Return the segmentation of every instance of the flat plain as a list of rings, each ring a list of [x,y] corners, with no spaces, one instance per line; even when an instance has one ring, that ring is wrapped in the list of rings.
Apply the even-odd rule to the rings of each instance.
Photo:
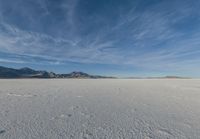
[[[3,139],[196,139],[200,138],[200,80],[196,79],[0,79],[0,138]]]

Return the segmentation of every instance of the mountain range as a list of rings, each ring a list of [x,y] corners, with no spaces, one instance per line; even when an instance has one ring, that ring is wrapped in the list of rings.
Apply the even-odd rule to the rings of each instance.
[[[26,67],[18,69],[11,68],[0,66],[0,78],[89,78],[93,79],[102,78],[117,78],[115,77],[108,76],[92,75],[83,72],[79,72],[75,71],[67,74],[59,74],[52,72],[44,71],[40,70],[36,70]],[[188,77],[170,76],[166,76],[162,77],[127,77],[124,79],[189,79]]]
[[[19,69],[9,68],[0,66],[0,78],[94,78],[92,79],[99,78],[115,78],[113,77],[102,76],[96,75],[90,75],[86,73],[82,72],[76,72],[76,71],[66,74],[59,74],[52,72],[42,71],[36,70],[26,67]]]

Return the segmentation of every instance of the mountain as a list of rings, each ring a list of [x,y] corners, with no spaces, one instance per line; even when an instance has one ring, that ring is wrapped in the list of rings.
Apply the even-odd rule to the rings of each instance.
[[[3,78],[19,78],[20,76],[18,72],[18,70],[10,68],[2,67],[0,67],[0,77]]]
[[[86,73],[82,72],[78,72],[74,71],[75,72],[72,72],[68,74],[58,74],[59,78],[94,78],[92,79],[99,78],[116,78],[114,77],[103,76],[95,75],[90,75]]]
[[[72,72],[68,74],[57,74],[53,72],[41,71],[34,70],[30,68],[26,67],[25,68],[17,69],[9,68],[0,66],[0,78],[95,78],[93,79],[98,78],[112,78],[114,77],[110,77],[95,75],[90,75],[86,73],[82,72]]]
[[[40,78],[50,78],[55,77],[56,74],[55,73],[51,73],[44,71],[38,71],[25,67],[26,68],[17,69],[9,68],[0,66],[0,78],[35,78],[33,77],[37,78],[35,77]]]
[[[128,77],[124,79],[192,79],[190,77],[186,77],[176,76],[165,76],[161,77]]]

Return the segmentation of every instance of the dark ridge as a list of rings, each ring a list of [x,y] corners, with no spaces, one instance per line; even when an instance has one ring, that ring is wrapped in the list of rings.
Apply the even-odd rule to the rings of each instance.
[[[76,71],[66,74],[57,74],[53,72],[41,71],[39,71],[26,67],[19,69],[9,68],[0,66],[0,78],[94,78],[92,79],[99,78],[115,78],[113,77],[102,76],[96,75],[90,75],[86,73],[82,72],[76,72]]]

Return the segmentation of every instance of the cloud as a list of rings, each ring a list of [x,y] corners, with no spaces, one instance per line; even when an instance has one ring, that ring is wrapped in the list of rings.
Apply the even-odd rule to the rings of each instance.
[[[140,1],[133,2],[131,8],[121,7],[115,7],[108,4],[94,10],[90,14],[88,9],[92,9],[93,5],[84,7],[86,4],[84,2],[80,4],[80,0],[71,0],[55,2],[53,1],[38,0],[33,2],[38,4],[41,10],[41,15],[35,11],[35,7],[27,3],[28,7],[31,6],[32,10],[24,7],[24,5],[19,7],[12,7],[19,15],[21,22],[15,19],[12,14],[7,17],[3,11],[6,9],[6,5],[0,9],[0,52],[18,56],[19,60],[31,63],[38,63],[40,62],[50,64],[62,64],[68,62],[73,62],[97,64],[108,64],[138,67],[142,69],[159,70],[165,70],[174,71],[184,69],[199,68],[198,64],[200,57],[200,32],[199,20],[191,17],[198,17],[200,14],[197,7],[198,3],[187,1],[183,2],[179,0],[171,2],[165,1],[147,5]],[[1,56],[1,61],[14,62],[18,62],[8,57]],[[39,20],[35,20],[37,15]],[[3,5],[4,1],[0,0]],[[113,16],[114,18],[109,18]]]
[[[2,23],[1,26],[6,32],[0,34],[0,44],[1,52],[13,53],[23,55],[33,56],[42,58],[59,60],[61,61],[65,61],[86,62],[94,62],[95,58],[100,60],[102,58],[96,58],[102,54],[100,54],[103,49],[106,49],[113,44],[113,41],[101,42],[100,43],[98,39],[92,41],[88,40],[83,42],[82,40],[79,42],[75,42],[61,38],[55,38],[51,36],[44,34],[32,32],[29,32],[21,30],[20,29],[10,25]]]
[[[1,59],[0,57],[0,63],[12,63],[23,64],[27,62],[24,61],[14,60],[10,59],[12,60],[6,59]]]

